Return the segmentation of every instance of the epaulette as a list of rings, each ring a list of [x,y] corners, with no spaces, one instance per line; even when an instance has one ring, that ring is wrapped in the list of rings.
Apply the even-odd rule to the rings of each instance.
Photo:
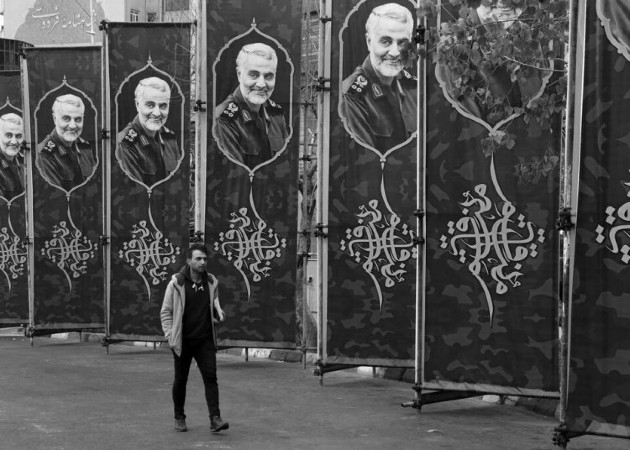
[[[268,99],[268,103],[272,108],[279,109],[279,110],[282,109],[282,106],[270,99]]]
[[[407,80],[417,82],[417,77],[413,75],[404,69],[400,72],[402,73],[402,78]]]
[[[368,87],[369,83],[368,79],[363,75],[359,74],[350,86],[348,90],[348,92],[354,92],[360,94],[361,94],[365,93]]]
[[[163,129],[165,133],[173,135],[175,134],[175,132],[171,130],[165,126],[164,125]]]
[[[45,150],[49,152],[51,152],[57,148],[57,146],[53,140],[51,138],[42,149]]]
[[[225,109],[221,112],[221,117],[232,119],[236,119],[238,116],[240,109],[238,105],[234,102],[229,102]]]
[[[132,128],[130,128],[127,132],[123,139],[131,143],[135,143],[138,137],[138,133]]]
[[[78,137],[78,142],[81,144],[85,144],[85,145],[89,144],[86,140],[80,137]]]

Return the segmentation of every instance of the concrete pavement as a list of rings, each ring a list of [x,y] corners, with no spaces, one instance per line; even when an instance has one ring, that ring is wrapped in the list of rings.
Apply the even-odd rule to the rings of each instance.
[[[200,374],[196,368],[191,369],[187,405],[188,433],[173,432],[171,393],[172,358],[169,350],[117,344],[110,346],[109,354],[97,343],[36,337],[32,348],[25,337],[0,336],[0,449],[93,450],[130,449],[421,449],[431,450],[452,449],[480,450],[497,449],[533,450],[553,448],[551,442],[555,420],[520,408],[489,403],[476,398],[424,406],[421,413],[399,405],[414,398],[409,384],[361,375],[354,371],[342,371],[325,374],[323,387],[309,366],[305,371],[300,364],[253,358],[246,361],[241,357],[223,353],[218,356],[221,406],[224,419],[230,422],[230,430],[217,434],[210,433]],[[568,446],[570,450],[627,450],[629,441],[588,436],[573,439]]]

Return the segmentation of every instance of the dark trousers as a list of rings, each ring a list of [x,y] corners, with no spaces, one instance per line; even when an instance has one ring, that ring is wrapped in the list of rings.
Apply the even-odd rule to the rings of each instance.
[[[211,338],[206,339],[183,339],[181,356],[177,356],[173,351],[174,359],[174,368],[175,376],[172,391],[175,418],[185,418],[184,408],[186,397],[186,390],[189,372],[192,360],[194,358],[201,373],[204,385],[206,401],[210,417],[216,416],[220,416],[219,403],[219,396],[217,380],[216,359],[216,352],[213,346]]]

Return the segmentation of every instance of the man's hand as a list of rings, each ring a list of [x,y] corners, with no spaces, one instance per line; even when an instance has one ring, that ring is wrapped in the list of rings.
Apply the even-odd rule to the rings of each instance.
[[[223,322],[225,319],[225,314],[223,310],[219,307],[216,308],[218,322]]]

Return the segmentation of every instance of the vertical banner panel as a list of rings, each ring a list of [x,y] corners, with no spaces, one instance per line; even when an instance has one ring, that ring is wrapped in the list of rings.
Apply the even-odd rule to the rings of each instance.
[[[557,233],[554,228],[558,207],[559,186],[560,124],[558,117],[552,117],[550,129],[542,129],[534,120],[524,121],[521,108],[540,96],[555,81],[554,70],[563,70],[550,60],[544,60],[522,80],[513,83],[501,65],[489,73],[480,73],[485,69],[472,66],[478,75],[468,75],[478,83],[469,95],[456,89],[460,81],[445,51],[429,65],[427,87],[427,181],[425,326],[426,330],[423,387],[531,395],[558,396],[557,331]],[[443,42],[452,43],[446,35],[452,28],[444,23],[457,21],[459,10],[444,2],[437,19],[442,24]],[[474,94],[496,88],[494,96],[515,108],[490,109],[477,101]],[[466,18],[472,27],[479,23],[478,9],[470,8]],[[507,136],[512,141],[498,149],[492,144]],[[525,16],[519,16],[504,26],[518,24]],[[509,98],[514,92],[521,93],[517,98]]]
[[[630,300],[628,296],[630,275],[629,236],[630,148],[627,119],[630,113],[630,11],[626,1],[605,1],[587,2],[584,88],[578,207],[573,286],[567,426],[570,431],[630,437]]]
[[[321,188],[327,189],[329,198],[328,237],[329,244],[327,318],[325,363],[393,366],[413,366],[416,289],[415,269],[417,262],[416,232],[417,148],[417,69],[412,57],[412,34],[415,27],[415,3],[407,0],[396,1],[383,9],[387,1],[362,0],[349,2],[337,1],[332,3],[331,112],[329,166],[321,169],[329,171],[330,184]],[[385,61],[385,52],[379,49],[384,36],[396,39],[393,45],[401,52],[394,62]],[[371,23],[366,46],[366,25]],[[397,19],[387,18],[388,13]]]
[[[254,345],[279,348],[295,346],[296,326],[295,312],[297,219],[297,192],[299,145],[299,90],[301,31],[301,2],[289,2],[278,0],[260,0],[246,4],[233,0],[217,1],[207,8],[208,112],[208,142],[205,240],[210,249],[209,271],[219,277],[221,303],[228,317],[227,326],[218,328],[220,345]]]
[[[27,250],[23,239],[26,235],[25,208],[24,156],[19,142],[24,137],[23,124],[19,126],[19,120],[8,114],[13,114],[22,117],[22,103],[21,76],[19,71],[0,71],[0,117],[6,120],[0,120],[0,263],[0,327],[12,326],[29,323],[28,311]],[[7,138],[5,133],[16,135],[16,139]],[[20,133],[22,138],[17,138]]]
[[[34,233],[33,324],[34,331],[93,328],[102,328],[104,323],[102,251],[99,240],[102,228],[102,149],[99,134],[101,95],[100,71],[101,67],[100,47],[87,47],[26,49],[26,60],[28,69],[29,113],[31,128],[31,157],[33,198],[29,200]]]
[[[190,24],[175,23],[147,24],[107,23],[106,28],[107,69],[109,73],[109,89],[111,149],[107,159],[111,169],[109,218],[111,253],[108,334],[112,339],[131,339],[144,340],[163,339],[159,314],[165,288],[172,275],[178,271],[184,263],[189,240],[189,219],[190,161],[192,149],[190,134]]]

